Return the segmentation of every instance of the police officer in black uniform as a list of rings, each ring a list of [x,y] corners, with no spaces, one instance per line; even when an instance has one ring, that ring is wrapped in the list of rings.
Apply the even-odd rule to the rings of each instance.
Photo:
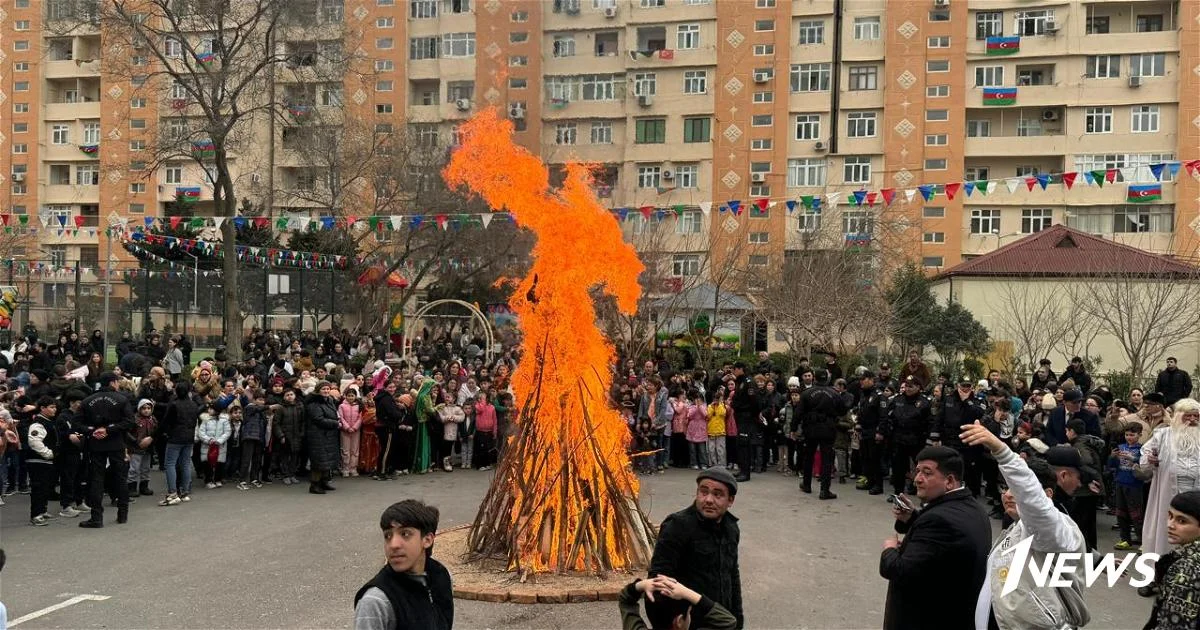
[[[813,373],[817,384],[801,393],[800,403],[804,445],[801,467],[801,490],[806,493],[812,493],[811,482],[815,453],[819,450],[822,459],[820,474],[820,500],[836,499],[837,495],[831,492],[830,487],[834,463],[834,455],[833,444],[836,436],[838,419],[847,412],[846,401],[829,384],[829,374],[824,368],[819,368]]]
[[[922,392],[924,385],[918,378],[909,375],[901,385],[901,391],[890,401],[886,415],[881,423],[881,433],[889,443],[891,450],[891,484],[896,495],[904,492],[906,477],[915,464],[916,455],[925,446],[930,434],[932,419],[931,402]]]
[[[734,368],[735,382],[731,405],[738,431],[737,456],[738,472],[737,482],[749,481],[754,461],[755,450],[761,443],[762,428],[759,423],[759,404],[754,381],[746,376],[744,362],[736,362]]]
[[[108,467],[113,467],[117,482],[116,487],[118,512],[117,523],[127,523],[129,502],[128,485],[122,482],[127,478],[128,463],[125,459],[125,434],[136,427],[133,405],[128,397],[117,391],[114,385],[120,378],[112,372],[105,372],[99,378],[100,390],[83,401],[81,413],[77,418],[78,432],[86,435],[91,466],[91,474],[88,487],[88,503],[91,509],[91,517],[78,525],[85,528],[103,528],[103,491]]]
[[[877,441],[881,415],[885,411],[886,401],[882,389],[876,386],[873,373],[868,370],[863,372],[860,378],[860,397],[858,403],[855,429],[859,434],[860,460],[862,464],[863,478],[856,488],[862,490],[868,490],[871,495],[883,494],[881,459],[885,451],[882,437]]]
[[[964,478],[965,484],[975,498],[979,496],[981,485],[982,462],[986,453],[982,446],[967,446],[960,441],[959,436],[964,425],[970,425],[982,420],[987,410],[982,403],[974,394],[971,379],[962,378],[958,381],[956,390],[944,393],[938,410],[934,415],[934,427],[929,438],[935,443],[955,449],[964,459]]]

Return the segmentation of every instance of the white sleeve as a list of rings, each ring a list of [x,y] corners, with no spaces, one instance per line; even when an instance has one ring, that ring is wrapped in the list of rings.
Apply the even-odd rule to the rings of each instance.
[[[47,430],[43,424],[35,422],[30,427],[28,435],[28,443],[31,449],[42,458],[47,460],[51,460],[55,457],[53,451],[44,445],[44,440],[47,434]]]
[[[995,457],[1002,475],[1014,497],[1025,530],[1033,536],[1033,548],[1040,551],[1053,552],[1072,550],[1078,546],[1080,533],[1072,521],[1055,506],[1051,498],[1047,496],[1036,476],[1023,459],[1006,447],[1003,452]]]
[[[366,591],[355,607],[355,613],[353,630],[391,630],[395,623],[392,606],[385,594],[378,587],[372,587]]]

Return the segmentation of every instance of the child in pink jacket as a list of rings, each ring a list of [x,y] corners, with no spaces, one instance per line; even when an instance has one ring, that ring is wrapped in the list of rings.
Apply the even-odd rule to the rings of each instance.
[[[362,409],[361,404],[358,400],[358,390],[349,387],[344,394],[344,399],[338,407],[338,417],[340,433],[341,468],[343,477],[359,476],[357,471],[360,448],[360,432],[362,425]]]

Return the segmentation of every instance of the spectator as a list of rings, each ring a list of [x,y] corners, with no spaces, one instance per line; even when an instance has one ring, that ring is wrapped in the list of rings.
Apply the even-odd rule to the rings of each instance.
[[[1166,368],[1158,374],[1155,390],[1163,395],[1164,405],[1168,407],[1174,405],[1178,400],[1190,397],[1193,387],[1190,376],[1187,371],[1179,369],[1176,357],[1167,357],[1166,362]]]

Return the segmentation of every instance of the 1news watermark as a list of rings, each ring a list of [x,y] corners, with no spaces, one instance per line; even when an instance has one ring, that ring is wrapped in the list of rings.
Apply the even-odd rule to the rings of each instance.
[[[1010,550],[1003,552],[1014,554],[1010,569],[1005,576],[1001,596],[1005,596],[1016,590],[1024,572],[1028,571],[1035,585],[1041,588],[1071,587],[1073,583],[1071,576],[1075,575],[1082,564],[1084,579],[1084,587],[1091,587],[1103,576],[1111,589],[1126,571],[1132,569],[1128,584],[1134,587],[1148,586],[1154,579],[1154,566],[1160,555],[1152,553],[1139,554],[1135,553],[1125,554],[1119,561],[1115,554],[1098,554],[1073,552],[1044,554],[1044,562],[1040,565],[1029,556],[1034,537],[1028,536]]]

